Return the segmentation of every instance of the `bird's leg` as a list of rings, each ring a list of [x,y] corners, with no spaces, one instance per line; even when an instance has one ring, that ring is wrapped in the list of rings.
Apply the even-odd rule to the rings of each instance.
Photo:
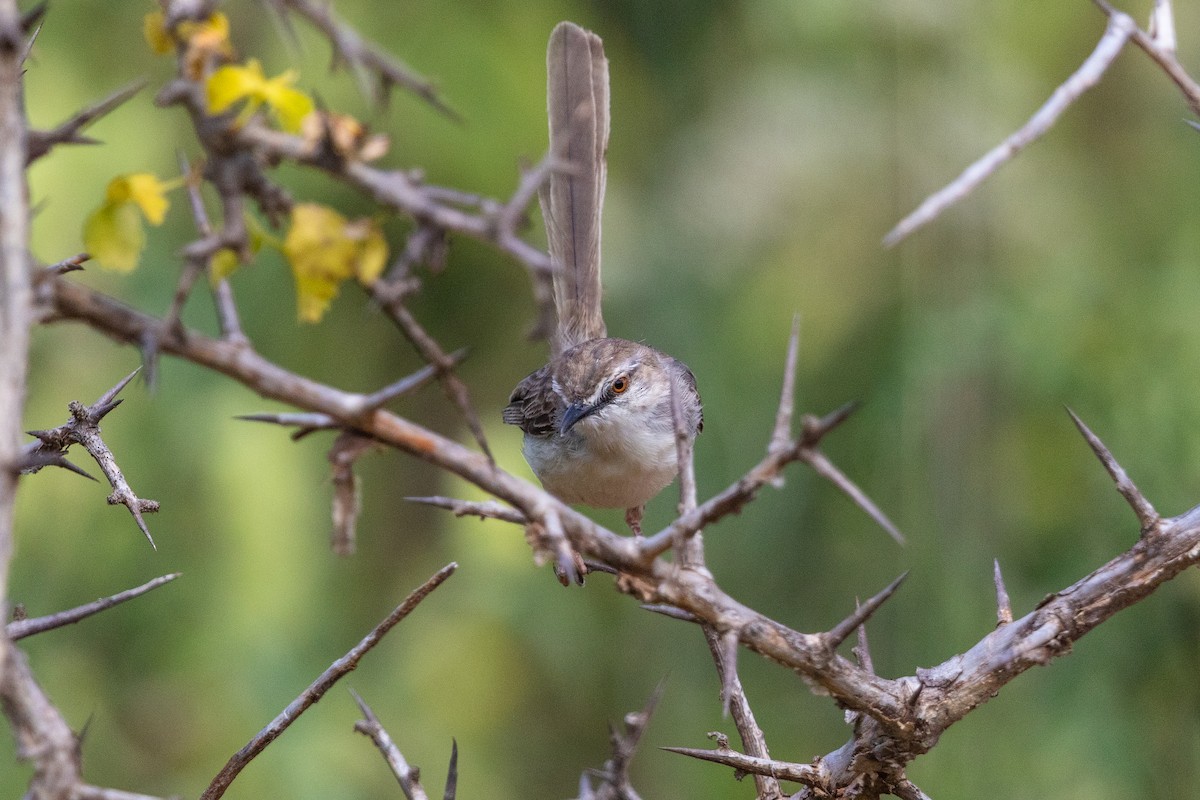
[[[644,509],[644,505],[627,509],[625,516],[625,521],[636,537],[641,538],[642,534],[641,524],[643,517]]]

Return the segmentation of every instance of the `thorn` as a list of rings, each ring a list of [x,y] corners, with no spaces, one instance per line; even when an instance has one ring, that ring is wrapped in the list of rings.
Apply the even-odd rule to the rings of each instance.
[[[1005,587],[998,559],[994,559],[994,580],[997,602],[997,626],[1010,623],[1014,620],[1009,596]]]
[[[640,607],[644,610],[659,614],[671,618],[694,623],[701,623],[700,619],[690,612],[671,605],[663,604],[642,604]]]
[[[789,337],[779,405],[769,447],[770,452],[776,452],[789,448],[792,440],[791,428],[794,409],[794,395],[799,345],[800,327],[800,316],[797,312],[793,317],[791,331]]]
[[[870,653],[867,632],[865,625],[861,624],[857,627],[857,643],[852,652],[858,661],[859,665],[865,670],[871,674],[875,674],[873,663]],[[856,609],[861,608],[856,597],[856,599]]]
[[[801,443],[805,446],[814,446],[826,435],[844,422],[861,406],[861,401],[853,400],[846,403],[823,417],[818,418],[810,414],[804,416],[802,427]]]
[[[233,418],[240,420],[267,423],[283,426],[295,426],[310,432],[317,430],[336,428],[340,425],[329,415],[318,412],[258,412],[244,415],[237,415]]]
[[[71,462],[60,454],[54,454],[58,456],[47,461],[47,465],[59,467],[93,481],[98,482],[98,479],[93,476],[85,470]]]
[[[1067,407],[1066,410],[1081,433],[1114,482],[1117,490],[1125,499],[1138,518],[1143,535],[1154,528],[1160,522],[1160,517],[1152,505],[1143,495],[1101,440],[1097,437],[1071,408]]]
[[[457,781],[457,769],[458,751],[456,739],[452,737],[452,750],[449,765],[444,794],[444,800],[455,800]]]
[[[462,348],[446,356],[444,364],[430,364],[392,384],[369,395],[363,397],[362,407],[363,412],[377,409],[394,399],[422,387],[433,379],[456,367],[466,359],[469,348]]]
[[[46,267],[44,272],[54,275],[62,275],[74,271],[80,271],[84,269],[83,264],[91,258],[90,254],[83,252]]]
[[[906,539],[895,524],[890,519],[860,488],[843,473],[822,453],[816,450],[809,450],[802,458],[817,474],[832,483],[848,497],[881,527],[901,546],[906,545]]]
[[[827,643],[832,650],[838,646],[857,628],[865,623],[885,601],[891,597],[908,576],[909,572],[905,571],[892,581],[889,585],[856,609],[856,611],[824,635]]]
[[[27,33],[39,23],[47,10],[48,4],[47,0],[44,0],[26,11],[21,15],[20,24],[22,31]]]
[[[93,407],[102,407],[111,403],[116,397],[142,369],[140,365],[130,373],[96,401]],[[97,419],[101,418],[111,410],[111,407],[99,415]]]

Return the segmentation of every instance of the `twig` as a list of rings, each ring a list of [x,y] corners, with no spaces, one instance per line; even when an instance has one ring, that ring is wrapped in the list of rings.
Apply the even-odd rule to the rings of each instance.
[[[528,518],[518,510],[493,500],[485,501],[471,501],[439,496],[432,496],[420,497],[411,496],[403,498],[407,501],[428,505],[449,510],[457,517],[472,516],[477,516],[481,519],[496,519],[522,525],[528,524]]]
[[[341,423],[329,414],[314,412],[258,412],[245,415],[239,415],[234,418],[241,420],[267,423],[298,428],[292,435],[292,440],[298,440],[318,430],[339,429],[343,427]]]
[[[0,656],[4,657],[0,670],[0,705],[12,728],[17,744],[17,755],[20,760],[33,762],[33,772],[26,797],[35,800],[46,798],[70,798],[79,781],[81,764],[76,737],[65,720],[36,681],[25,656],[18,648],[0,636]]]
[[[895,526],[860,489],[841,473],[817,448],[823,437],[845,421],[858,405],[849,403],[822,418],[805,415],[801,436],[787,447],[770,449],[764,459],[739,480],[692,511],[681,515],[665,529],[641,541],[639,547],[644,559],[658,556],[681,540],[721,518],[737,512],[754,498],[762,487],[769,484],[779,486],[782,469],[794,461],[802,461],[845,493],[894,538],[903,543],[903,537]]]
[[[952,182],[926,199],[912,212],[898,223],[883,239],[883,247],[892,247],[939,216],[945,210],[963,199],[1002,166],[1047,132],[1067,108],[1089,89],[1096,85],[1136,29],[1132,19],[1124,15],[1112,14],[1105,32],[1094,50],[1078,69],[1059,86],[1027,123],[967,168]]]
[[[71,417],[66,424],[53,429],[32,431],[28,434],[40,440],[37,445],[29,449],[28,454],[34,456],[45,453],[61,455],[72,444],[81,444],[97,462],[113,489],[106,501],[111,505],[125,505],[152,547],[156,548],[142,515],[158,511],[160,506],[156,501],[139,498],[129,486],[111,451],[101,437],[99,422],[121,402],[115,396],[139,373],[140,368],[132,372],[89,407],[75,400],[68,404]]]
[[[624,715],[622,728],[610,724],[610,735],[611,755],[599,770],[590,770],[581,777],[581,784],[591,790],[590,782],[585,781],[588,773],[601,779],[601,795],[619,800],[638,800],[639,796],[632,785],[629,773],[633,758],[656,707],[662,696],[665,684],[661,681],[641,709]]]
[[[465,360],[468,350],[464,348],[444,356],[435,364],[429,364],[424,367],[392,384],[364,397],[362,403],[364,411],[374,410],[383,406],[395,399],[423,387],[435,378],[447,374],[447,370],[455,368]]]
[[[81,135],[81,131],[97,120],[117,108],[135,95],[146,85],[147,81],[143,79],[121,88],[102,100],[77,112],[71,117],[50,131],[30,130],[28,136],[26,164],[30,164],[36,160],[46,155],[56,146],[62,144],[97,144],[97,140]]]
[[[91,259],[89,253],[80,253],[73,256],[48,266],[44,268],[47,273],[57,276],[65,274],[69,272],[84,270],[83,263]]]
[[[379,86],[375,101],[385,101],[392,85],[399,85],[419,96],[440,112],[452,120],[460,122],[462,118],[440,98],[434,85],[429,81],[416,75],[412,70],[373,45],[366,42],[352,29],[344,24],[333,15],[331,7],[306,0],[267,0],[282,16],[290,11],[303,16],[327,37],[334,50],[334,61],[343,60],[361,69],[369,69],[376,74]]]
[[[180,577],[181,573],[175,572],[156,578],[142,585],[90,603],[43,617],[31,618],[10,622],[6,625],[7,636],[12,641],[78,622],[90,616],[140,596]]]
[[[352,695],[365,719],[356,722],[354,726],[355,731],[364,735],[371,739],[384,757],[393,774],[398,781],[407,800],[428,800],[426,792],[420,783],[419,769],[410,766],[374,713],[358,693],[351,690]]]
[[[478,445],[489,461],[495,461],[488,445],[482,424],[471,400],[469,389],[453,370],[460,360],[454,355],[448,355],[401,302],[381,302],[383,307],[424,360],[434,367],[436,376],[441,382],[447,396],[460,411]]]
[[[1129,38],[1142,50],[1164,71],[1182,93],[1192,113],[1200,116],[1200,86],[1187,72],[1175,57],[1174,22],[1169,3],[1157,2],[1151,18],[1151,23],[1154,28],[1150,34],[1142,31],[1131,17],[1117,10],[1104,0],[1092,0],[1109,17],[1110,25],[1116,24],[1129,29]]]
[[[185,262],[170,310],[166,316],[166,329],[173,330],[178,326],[184,305],[199,274],[210,274],[212,258],[219,250],[228,249],[240,253],[247,249],[245,225],[241,217],[225,221],[225,228],[219,233],[214,232],[200,191],[200,173],[192,167],[184,155],[179,153],[180,171],[184,176],[193,220],[201,239],[185,247],[183,251]],[[230,285],[226,279],[222,279],[211,287],[222,337],[230,341],[245,342],[247,338],[242,328]]]
[[[662,747],[663,750],[731,767],[742,772],[762,776],[767,776],[777,780],[787,780],[819,788],[831,787],[831,782],[819,765],[793,763],[747,755],[727,748],[707,749],[676,747]]]
[[[201,796],[201,800],[215,800],[223,795],[228,787],[246,765],[279,736],[306,710],[319,700],[343,676],[356,668],[360,659],[376,645],[391,629],[408,615],[426,597],[458,568],[452,561],[406,597],[398,607],[345,655],[334,662],[300,695],[294,700],[244,747],[232,756]]]

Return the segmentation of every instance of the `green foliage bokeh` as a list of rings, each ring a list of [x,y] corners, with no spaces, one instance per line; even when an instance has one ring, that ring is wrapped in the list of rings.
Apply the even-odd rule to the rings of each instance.
[[[936,224],[889,252],[878,241],[904,213],[1024,121],[1095,46],[1105,22],[1091,3],[862,2],[372,2],[341,0],[336,11],[437,85],[466,122],[455,125],[404,92],[374,110],[346,72],[327,72],[328,46],[297,21],[298,43],[284,35],[262,3],[228,3],[235,46],[274,73],[296,65],[302,87],[392,136],[388,167],[420,168],[431,182],[504,198],[545,147],[544,41],[564,17],[598,31],[611,58],[613,115],[605,236],[606,319],[613,334],[647,341],[685,360],[697,375],[707,418],[697,453],[701,495],[721,489],[759,459],[773,419],[788,326],[801,315],[800,406],[818,414],[856,398],[865,405],[828,443],[829,454],[901,526],[910,543],[900,549],[836,491],[795,467],[785,487],[706,532],[710,567],[733,596],[803,631],[827,628],[906,568],[911,578],[869,626],[876,668],[886,677],[907,674],[966,649],[993,626],[992,559],[999,558],[1018,615],[1130,545],[1137,526],[1061,408],[1077,409],[1164,514],[1180,513],[1200,498],[1199,228],[1194,220],[1200,141],[1168,79],[1131,49],[1053,131]],[[726,771],[656,750],[659,745],[705,746],[704,732],[734,729],[720,714],[717,680],[698,630],[641,611],[599,575],[582,590],[562,590],[511,526],[453,518],[405,503],[405,495],[478,493],[393,451],[360,462],[364,501],[358,555],[342,561],[330,554],[327,436],[292,443],[280,429],[237,421],[233,416],[275,407],[218,375],[165,359],[154,393],[135,383],[103,429],[134,489],[161,502],[152,552],[122,509],[104,506],[105,490],[59,470],[22,479],[11,599],[40,616],[179,570],[180,580],[113,612],[23,642],[42,684],[76,729],[89,723],[83,758],[88,782],[159,795],[197,795],[226,759],[429,574],[451,559],[462,568],[347,678],[437,793],[454,736],[460,749],[459,797],[573,797],[580,772],[607,757],[607,722],[639,706],[665,676],[665,692],[635,767],[643,797],[751,797]],[[1191,572],[1082,640],[1070,657],[1020,677],[913,765],[910,776],[935,798],[1187,796],[1200,776],[1200,585]],[[173,67],[141,42],[141,17],[150,2],[52,4],[29,66],[26,100],[33,125],[46,128],[123,84],[147,75],[151,87],[90,130],[103,145],[60,149],[31,170],[35,256],[50,263],[80,251],[80,225],[117,172],[175,172],[177,150],[198,157],[183,113],[151,102]],[[429,276],[412,309],[447,348],[472,348],[463,370],[501,465],[525,476],[517,431],[498,424],[509,389],[546,356],[524,337],[534,312],[524,271],[482,244],[453,239],[446,272]],[[287,267],[268,253],[232,278],[245,325],[258,350],[288,367],[345,389],[375,390],[420,364],[390,324],[348,286],[320,326],[298,325]],[[351,731],[358,710],[339,686],[242,773],[227,797],[399,797],[371,743]],[[71,399],[90,401],[138,364],[138,354],[74,325],[50,325],[35,332],[26,429],[59,425]],[[802,762],[841,745],[848,733],[838,711],[786,671],[743,653],[742,675],[776,757]],[[158,315],[168,307],[192,224],[180,195],[132,277],[90,270],[72,277]],[[286,168],[279,176],[297,198],[324,202],[351,216],[370,212],[362,199],[323,176]],[[436,386],[396,404],[398,412],[462,438],[462,424]],[[29,777],[8,746],[0,757],[0,796],[18,796]],[[212,332],[212,305],[201,286],[187,308],[186,323]],[[1179,7],[1183,53],[1195,53],[1196,10]],[[671,517],[670,490],[649,508],[649,529]],[[385,223],[394,248],[407,226]]]

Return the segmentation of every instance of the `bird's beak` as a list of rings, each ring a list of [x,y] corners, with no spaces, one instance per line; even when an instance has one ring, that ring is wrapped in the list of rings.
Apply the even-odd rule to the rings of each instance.
[[[578,403],[574,403],[566,407],[562,417],[559,431],[560,435],[565,435],[577,422],[593,413],[597,407]]]

